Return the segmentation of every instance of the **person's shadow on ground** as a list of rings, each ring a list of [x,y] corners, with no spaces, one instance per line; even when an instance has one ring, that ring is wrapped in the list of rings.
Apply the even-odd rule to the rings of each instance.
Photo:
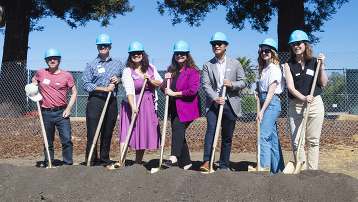
[[[66,164],[62,161],[58,159],[54,159],[52,163],[53,166],[61,166]],[[37,161],[35,166],[38,167],[46,167],[45,162],[43,161]]]
[[[241,161],[239,162],[230,162],[230,168],[228,168],[232,171],[238,171],[236,172],[243,171],[248,171],[248,166],[250,165],[254,167],[256,167],[257,163],[248,161]],[[144,163],[143,166],[149,171],[151,171],[153,167],[154,168],[158,168],[159,166],[159,159],[153,159],[149,161]],[[200,166],[204,165],[202,161],[192,161],[193,169],[195,171],[200,171]],[[219,169],[219,167],[218,166],[214,166],[214,170]],[[180,164],[180,162],[179,161],[179,167],[183,167],[184,166]],[[216,162],[217,165],[220,162]],[[165,161],[164,159],[163,161]]]

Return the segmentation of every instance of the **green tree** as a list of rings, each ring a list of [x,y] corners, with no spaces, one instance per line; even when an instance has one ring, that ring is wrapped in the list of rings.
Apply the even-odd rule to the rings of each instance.
[[[322,96],[324,96],[324,100],[325,104],[328,108],[332,107],[333,104],[337,104],[337,107],[341,108],[345,106],[346,106],[345,101],[346,90],[345,79],[344,75],[338,72],[332,72],[330,76],[329,77],[327,85],[323,88],[323,91]]]
[[[251,64],[251,60],[244,56],[242,57],[238,57],[237,60],[240,61],[241,64],[245,73],[245,74],[247,81],[247,86],[243,91],[244,94],[248,94],[251,93],[252,84],[256,81],[257,76],[254,70],[254,65]]]
[[[204,20],[207,14],[213,10],[215,10],[220,6],[224,6],[227,12],[226,17],[227,22],[234,28],[240,30],[244,29],[247,20],[253,29],[261,33],[269,30],[268,24],[273,18],[277,16],[278,20],[277,30],[278,34],[278,44],[280,52],[286,52],[290,49],[287,45],[290,33],[297,29],[305,30],[313,43],[319,42],[319,38],[314,36],[312,32],[323,32],[322,27],[325,21],[332,19],[332,17],[342,5],[349,0],[329,0],[325,1],[319,0],[164,0],[163,4],[157,1],[159,14],[163,15],[167,11],[172,18],[172,24],[174,25],[184,21],[192,26],[200,26],[200,22]]]
[[[87,22],[92,20],[100,22],[102,26],[107,26],[110,19],[115,18],[119,15],[123,15],[127,12],[131,12],[133,8],[129,5],[128,0],[0,0],[0,5],[5,8],[6,27],[0,31],[5,32],[2,64],[0,80],[0,102],[11,102],[22,106],[25,100],[25,96],[24,87],[26,83],[26,65],[28,45],[28,37],[30,31],[41,31],[44,27],[37,25],[40,19],[47,17],[56,17],[66,22],[72,28],[76,28],[79,26],[85,26]]]

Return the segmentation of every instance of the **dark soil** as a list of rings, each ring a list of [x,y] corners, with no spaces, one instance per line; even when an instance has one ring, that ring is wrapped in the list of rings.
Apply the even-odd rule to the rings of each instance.
[[[70,166],[63,166],[52,169],[47,169],[35,167],[22,167],[6,164],[0,164],[0,201],[121,201],[239,201],[358,201],[358,179],[342,174],[333,174],[322,171],[303,171],[298,175],[287,175],[280,173],[274,175],[267,173],[256,173],[241,171],[219,170],[211,174],[203,174],[198,171],[187,171],[177,168],[171,168],[152,174],[148,173],[151,167],[156,167],[158,162],[151,161],[145,166],[135,165],[108,171],[102,167]]]

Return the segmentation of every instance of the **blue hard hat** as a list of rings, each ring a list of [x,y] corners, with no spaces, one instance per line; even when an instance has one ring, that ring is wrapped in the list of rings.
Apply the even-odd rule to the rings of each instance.
[[[181,40],[181,41],[176,42],[173,49],[173,52],[190,52],[190,48],[187,42]]]
[[[290,36],[288,44],[290,44],[294,42],[301,41],[309,41],[308,36],[304,31],[300,30],[295,30]]]
[[[260,48],[262,45],[266,45],[269,46],[275,50],[277,53],[278,49],[278,45],[276,41],[274,39],[270,38],[266,38],[259,46]]]
[[[110,39],[109,35],[105,34],[101,34],[97,37],[96,41],[96,45],[103,44],[112,44],[111,37]]]
[[[140,42],[136,41],[132,42],[129,46],[128,51],[128,53],[136,51],[144,51],[144,47],[143,46]]]
[[[211,38],[210,42],[217,41],[223,41],[227,43],[228,44],[227,36],[223,33],[221,32],[216,32]]]
[[[60,52],[57,50],[53,48],[49,48],[45,53],[45,59],[49,57],[61,57]]]

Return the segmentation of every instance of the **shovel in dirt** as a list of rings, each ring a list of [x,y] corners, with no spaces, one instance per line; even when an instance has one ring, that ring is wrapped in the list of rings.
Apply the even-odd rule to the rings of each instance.
[[[36,84],[32,83],[31,83],[27,85],[26,84],[25,89],[26,94],[33,102],[34,100],[37,104],[38,111],[39,115],[42,132],[46,153],[46,154],[48,161],[48,168],[53,168],[49,150],[48,142],[46,132],[44,125],[41,109],[39,102],[43,97],[42,96],[38,91],[38,87]]]
[[[257,164],[256,168],[250,165],[248,166],[248,170],[249,172],[256,171],[258,172],[263,171],[268,171],[270,170],[269,166],[267,166],[264,168],[261,167],[260,155],[261,153],[260,136],[260,120],[257,120],[257,149],[256,154]],[[257,98],[257,114],[259,114],[260,110],[260,101],[258,96]],[[257,85],[258,87],[258,84]]]
[[[42,115],[42,114],[40,106],[39,101],[37,101],[37,104],[39,115],[41,125],[43,136],[46,152],[46,153],[48,160],[48,168],[53,168],[50,155],[48,143],[47,137],[45,129],[43,120]]]
[[[128,148],[128,145],[131,137],[134,124],[136,119],[138,115],[138,113],[134,113],[136,114],[132,114],[132,117],[129,129],[127,133],[126,139],[123,148],[120,159],[119,164],[122,167],[126,166],[125,165],[125,159]],[[145,87],[146,84],[148,79],[145,79],[142,87],[141,90],[138,100],[137,106],[138,110],[142,99]],[[117,168],[117,166],[114,167]],[[134,98],[135,100],[135,97]]]
[[[87,161],[87,166],[90,166],[90,164],[94,149],[97,143],[97,142],[99,135],[99,134],[103,121],[107,108],[111,94],[113,92],[109,92],[107,96],[107,98],[101,114],[100,118],[95,134],[90,151]]]
[[[303,140],[304,140],[305,136],[307,121],[309,113],[311,103],[306,102],[308,103],[307,104],[303,121],[302,122],[302,127],[300,135],[299,142],[297,149],[296,155],[295,162],[291,161],[288,163],[283,171],[283,173],[288,174],[296,174],[300,173],[301,169],[305,162],[303,162],[299,161],[300,148],[301,148]],[[315,89],[316,83],[320,68],[321,64],[321,60],[318,60],[318,64],[317,65],[315,74],[310,93],[310,94],[312,97]]]
[[[163,156],[165,141],[166,132],[167,126],[168,110],[169,100],[169,95],[166,95],[165,109],[164,116],[162,132],[161,141],[161,149],[160,154],[159,167],[157,168],[153,168],[151,169],[151,173],[155,173],[159,171],[160,170],[167,168],[163,166],[162,167]],[[170,86],[170,79],[167,79],[167,87],[165,88],[169,88]]]
[[[217,143],[221,126],[222,117],[224,105],[220,105],[219,108],[218,117],[216,127],[213,144],[211,152],[210,162],[209,167],[209,171],[203,173],[211,173],[215,172],[213,168],[214,164],[214,160],[215,152],[217,145]],[[225,98],[226,94],[226,86],[223,86],[222,97],[223,98]]]

